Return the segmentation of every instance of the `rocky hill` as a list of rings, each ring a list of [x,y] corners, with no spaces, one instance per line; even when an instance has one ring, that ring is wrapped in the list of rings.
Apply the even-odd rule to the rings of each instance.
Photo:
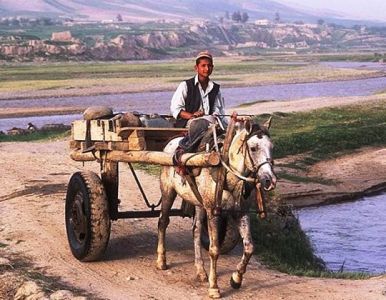
[[[250,54],[255,55],[266,51],[319,52],[327,49],[354,51],[362,50],[375,51],[384,49],[386,45],[386,30],[376,30],[362,26],[354,28],[347,28],[328,25],[281,23],[266,22],[262,24],[258,23],[239,23],[230,21],[216,22],[152,22],[141,24],[119,22],[104,24],[100,23],[82,24],[71,22],[60,25],[56,23],[36,24],[36,20],[32,23],[25,19],[19,19],[19,23],[0,22],[0,29],[7,30],[6,33],[0,34],[0,60],[17,61],[64,60],[136,60],[191,56],[200,49],[210,49],[218,55],[239,55]]]

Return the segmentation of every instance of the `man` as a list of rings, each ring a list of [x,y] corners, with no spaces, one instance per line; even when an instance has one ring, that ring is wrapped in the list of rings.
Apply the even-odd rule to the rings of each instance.
[[[224,105],[220,91],[220,86],[209,79],[214,67],[213,62],[213,56],[207,51],[199,53],[196,58],[196,62],[195,66],[196,76],[180,83],[172,98],[170,109],[172,114],[177,121],[176,123],[176,127],[184,127],[187,125],[188,121],[205,115],[224,115]]]
[[[199,53],[196,58],[195,70],[197,74],[194,77],[180,83],[172,98],[170,108],[172,114],[176,120],[176,127],[189,127],[188,135],[181,140],[175,156],[175,162],[179,162],[178,161],[183,152],[195,151],[195,149],[211,123],[218,122],[222,128],[226,123],[224,119],[224,105],[220,90],[220,86],[209,79],[214,67],[212,55],[207,51]],[[211,117],[209,115],[218,116],[218,118]]]

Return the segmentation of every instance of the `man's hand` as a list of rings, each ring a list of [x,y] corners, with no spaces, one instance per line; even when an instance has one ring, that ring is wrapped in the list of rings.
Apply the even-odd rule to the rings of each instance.
[[[203,116],[204,114],[205,113],[201,110],[197,111],[193,113],[193,118],[197,118]]]
[[[188,120],[195,118],[196,118],[200,117],[204,115],[204,112],[200,110],[193,113],[188,112],[183,110],[181,110],[179,116],[180,118]]]

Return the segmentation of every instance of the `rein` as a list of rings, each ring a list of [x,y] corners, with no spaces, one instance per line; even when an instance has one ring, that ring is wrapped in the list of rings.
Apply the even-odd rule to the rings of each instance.
[[[256,183],[256,178],[250,177],[246,177],[240,174],[237,170],[233,170],[230,165],[229,165],[225,162],[221,156],[220,157],[220,161],[222,165],[226,170],[234,175],[239,178],[239,179],[244,181]],[[216,152],[220,153],[220,152],[217,140],[217,135],[215,125],[211,125],[212,129],[214,141],[214,145]]]
[[[248,155],[249,163],[251,166],[252,167],[247,166],[248,169],[254,174],[256,174],[263,165],[268,164],[273,168],[274,163],[272,158],[268,158],[264,161],[256,166],[255,166],[253,162],[253,158],[252,158],[250,153],[250,149],[248,149],[247,153]]]

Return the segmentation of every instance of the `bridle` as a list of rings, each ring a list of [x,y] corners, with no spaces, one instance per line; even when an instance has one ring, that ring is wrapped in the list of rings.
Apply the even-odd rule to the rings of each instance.
[[[253,175],[253,176],[257,178],[257,173],[259,172],[260,168],[266,164],[268,164],[272,169],[274,165],[274,160],[271,158],[267,158],[262,162],[256,165],[252,155],[251,152],[252,151],[248,145],[247,144],[248,139],[255,135],[259,136],[258,132],[253,134],[251,134],[244,140],[243,145],[243,147],[245,147],[247,151],[245,151],[245,158],[246,166],[248,169]]]
[[[254,161],[250,152],[251,151],[247,144],[248,139],[253,136],[259,133],[254,133],[248,135],[243,141],[239,149],[243,149],[244,155],[244,159],[247,169],[251,172],[249,172],[248,176],[244,176],[234,169],[229,165],[221,158],[221,164],[226,170],[234,175],[241,180],[248,182],[251,182],[255,184],[259,182],[259,178],[258,178],[257,174],[261,167],[265,165],[265,164],[269,164],[273,169],[274,161],[272,158],[268,158],[264,161],[255,166]],[[215,145],[215,149],[219,152],[219,148],[217,142],[217,137],[214,129],[213,128],[214,141]]]

